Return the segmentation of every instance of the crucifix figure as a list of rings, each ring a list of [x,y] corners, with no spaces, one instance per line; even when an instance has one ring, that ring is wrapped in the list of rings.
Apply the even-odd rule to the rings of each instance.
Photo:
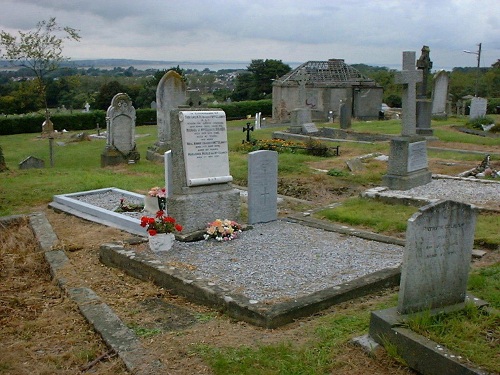
[[[252,126],[250,126],[250,122],[247,122],[246,127],[243,127],[243,132],[247,131],[246,132],[246,142],[250,142],[250,131],[253,131],[254,129],[254,127]]]
[[[422,70],[415,70],[415,51],[403,51],[403,58],[402,71],[396,73],[395,79],[395,83],[399,84],[403,84],[402,105],[403,112],[402,115],[402,136],[412,136],[416,135],[416,87],[417,83],[422,81],[422,77],[423,75]]]

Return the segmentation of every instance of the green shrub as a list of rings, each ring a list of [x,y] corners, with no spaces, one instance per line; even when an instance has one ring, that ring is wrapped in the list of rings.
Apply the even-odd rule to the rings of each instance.
[[[330,156],[331,153],[329,147],[324,143],[317,139],[310,137],[309,138],[305,143],[306,151],[306,153],[310,155],[317,156],[325,157]]]
[[[479,117],[472,120],[469,120],[466,124],[466,126],[471,128],[474,129],[483,130],[482,125],[487,125],[494,124],[495,120],[493,118],[484,116],[483,117]]]

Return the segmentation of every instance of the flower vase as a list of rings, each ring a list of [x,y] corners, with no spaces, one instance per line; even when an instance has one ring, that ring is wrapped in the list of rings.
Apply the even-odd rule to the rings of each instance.
[[[175,235],[172,233],[160,233],[153,236],[149,235],[149,246],[152,251],[156,253],[158,252],[165,251],[169,251],[172,247],[174,243],[175,239]]]
[[[160,210],[159,206],[159,202],[157,197],[152,197],[147,195],[144,199],[144,210],[153,214],[155,214]]]

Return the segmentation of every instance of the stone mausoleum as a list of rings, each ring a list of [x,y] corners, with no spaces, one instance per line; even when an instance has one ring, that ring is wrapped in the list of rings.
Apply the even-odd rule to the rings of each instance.
[[[327,61],[308,61],[300,66],[274,81],[272,96],[273,111],[272,118],[278,122],[289,122],[291,111],[298,108],[311,108],[312,119],[318,121],[327,121],[331,112],[336,119],[339,115],[339,108],[341,101],[350,107],[352,116],[362,120],[369,120],[378,119],[383,97],[383,88],[373,80],[363,75],[356,69],[346,64],[343,59],[331,59]]]

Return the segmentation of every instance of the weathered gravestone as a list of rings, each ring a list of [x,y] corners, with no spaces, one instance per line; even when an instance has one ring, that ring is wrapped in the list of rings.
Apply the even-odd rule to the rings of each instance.
[[[416,65],[418,69],[422,71],[422,80],[419,85],[417,96],[416,109],[416,133],[425,136],[433,136],[433,131],[431,128],[431,119],[432,105],[427,96],[427,83],[430,72],[433,65],[432,61],[430,59],[430,48],[424,45],[421,50],[421,55],[417,61]]]
[[[277,220],[277,189],[278,167],[278,153],[275,151],[259,150],[248,154],[248,224],[271,222]]]
[[[383,176],[383,184],[393,190],[407,190],[411,188],[429,183],[431,181],[432,175],[428,168],[426,141],[422,136],[417,135],[416,130],[416,83],[422,80],[422,71],[415,69],[415,51],[405,51],[403,54],[403,70],[396,75],[396,83],[403,84],[402,107],[403,112],[402,117],[402,136],[391,139],[390,147],[391,145],[387,174]]]
[[[41,169],[45,167],[45,163],[44,160],[37,158],[33,156],[30,156],[25,159],[19,163],[19,169]]]
[[[471,120],[482,117],[486,116],[487,108],[487,99],[479,97],[475,97],[471,99],[471,101],[469,119]]]
[[[290,114],[290,119],[291,121],[289,129],[290,133],[300,134],[302,131],[302,124],[312,122],[312,117],[311,110],[306,105],[306,84],[309,78],[309,76],[304,68],[302,69],[297,76],[298,92],[298,104],[297,108],[293,109]]]
[[[310,135],[311,134],[315,134],[319,132],[319,131],[315,124],[313,123],[306,123],[302,124],[302,134]]]
[[[351,104],[349,100],[344,100],[340,102],[339,107],[339,116],[340,128],[343,129],[347,129],[351,128]]]
[[[447,118],[447,102],[448,98],[449,76],[445,70],[441,70],[435,74],[433,81],[434,85],[432,95],[432,116],[436,118]]]
[[[170,70],[162,77],[158,84],[156,94],[157,124],[158,136],[157,143],[148,149],[146,159],[153,161],[162,161],[165,151],[171,149],[170,143],[172,139],[171,132],[170,115],[170,111],[177,108],[181,105],[185,105],[187,96],[186,85],[181,76],[176,71]]]
[[[184,228],[182,233],[185,238],[196,235],[196,232],[204,230],[209,222],[219,219],[239,220],[240,204],[240,192],[231,186],[232,177],[229,172],[229,166],[226,119],[224,111],[218,110],[199,110],[185,111],[177,109],[171,111],[170,119],[172,140],[171,144],[172,158],[172,195],[167,198],[167,204],[169,215],[174,217]]]
[[[455,360],[450,361],[441,359],[443,349],[404,327],[405,320],[424,311],[435,313],[460,309],[465,306],[467,284],[472,252],[476,219],[476,210],[470,205],[453,201],[441,201],[424,206],[408,220],[399,294],[397,307],[372,312],[369,331],[370,337],[381,345],[390,344],[396,346],[398,354],[413,368],[423,374],[476,374],[476,372],[466,372],[466,367]]]
[[[107,127],[107,141],[106,146],[101,156],[101,167],[125,163],[137,162],[140,158],[140,153],[136,150],[135,137],[135,131],[136,111],[129,96],[125,93],[119,93],[114,96],[110,106],[107,111],[106,121]]]

